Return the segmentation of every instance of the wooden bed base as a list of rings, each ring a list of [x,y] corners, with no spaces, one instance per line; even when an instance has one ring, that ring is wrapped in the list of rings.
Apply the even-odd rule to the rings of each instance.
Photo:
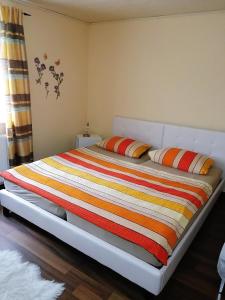
[[[175,249],[171,257],[169,258],[168,265],[158,269],[122,250],[96,237],[58,217],[49,213],[42,209],[5,190],[0,190],[0,202],[3,207],[3,213],[7,218],[11,211],[17,214],[38,226],[75,248],[115,271],[128,279],[144,288],[148,291],[156,295],[160,293],[175,270],[178,264],[187,250],[215,203],[223,189],[225,180],[222,180],[202,210]]]

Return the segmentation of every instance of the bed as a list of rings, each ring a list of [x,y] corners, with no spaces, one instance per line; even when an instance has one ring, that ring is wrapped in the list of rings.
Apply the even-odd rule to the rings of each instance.
[[[148,260],[143,258],[143,255],[139,257],[130,251],[120,245],[111,243],[106,239],[102,239],[93,232],[93,228],[88,228],[81,224],[70,214],[66,212],[69,222],[65,221],[65,215],[60,217],[38,206],[23,199],[20,195],[12,192],[16,187],[8,187],[8,191],[1,191],[1,204],[6,208],[18,214],[42,228],[74,247],[97,260],[107,266],[156,295],[160,293],[179,262],[210,211],[223,188],[224,182],[223,178],[218,184],[220,175],[218,175],[214,191],[207,203],[195,218],[174,250],[168,262],[167,266],[155,265],[150,265]],[[198,151],[212,156],[216,161],[220,168],[224,169],[224,162],[223,155],[225,148],[224,141],[225,133],[210,131],[150,122],[116,117],[114,120],[114,133],[118,135],[123,135],[132,137],[154,145],[155,148],[165,147],[174,145]],[[144,162],[145,165],[150,162]]]

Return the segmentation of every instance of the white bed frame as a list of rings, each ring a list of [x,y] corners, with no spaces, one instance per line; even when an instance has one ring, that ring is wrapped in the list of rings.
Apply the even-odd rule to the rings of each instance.
[[[222,180],[204,207],[174,251],[168,262],[168,265],[158,269],[118,248],[61,219],[11,193],[5,190],[0,191],[0,201],[2,206],[9,210],[14,212],[43,229],[57,237],[68,244],[132,281],[154,294],[158,295],[162,290],[171,276],[214,205],[224,186],[224,178]],[[113,134],[128,136],[153,144],[155,148],[171,146],[179,146],[198,151],[209,155],[213,157],[218,165],[225,171],[225,133],[221,132],[190,128],[125,118],[121,117],[114,117]]]

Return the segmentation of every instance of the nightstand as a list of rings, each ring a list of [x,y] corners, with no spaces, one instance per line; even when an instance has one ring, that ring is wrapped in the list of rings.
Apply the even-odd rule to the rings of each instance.
[[[102,139],[99,135],[93,134],[92,134],[88,137],[84,137],[83,134],[78,134],[77,136],[76,134],[74,145],[75,148],[87,147],[95,144],[101,141]]]

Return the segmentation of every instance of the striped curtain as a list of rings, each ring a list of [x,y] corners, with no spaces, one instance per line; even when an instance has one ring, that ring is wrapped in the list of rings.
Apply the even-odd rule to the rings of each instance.
[[[1,119],[0,130],[5,130],[8,140],[8,146],[9,162],[10,166],[15,166],[24,163],[32,161],[33,157],[32,144],[32,134],[31,111],[30,92],[28,74],[28,69],[26,57],[23,22],[23,14],[21,10],[12,7],[0,6],[0,72],[1,76],[0,81],[0,103]]]

